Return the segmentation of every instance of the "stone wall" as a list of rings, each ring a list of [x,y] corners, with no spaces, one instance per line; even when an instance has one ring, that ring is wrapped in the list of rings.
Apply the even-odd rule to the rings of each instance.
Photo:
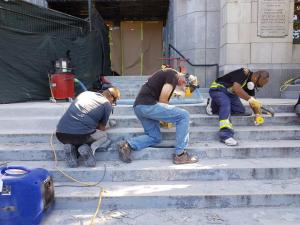
[[[176,47],[180,52],[194,64],[214,64],[219,62],[219,50],[220,24],[219,26],[220,18],[220,0],[171,0],[170,5],[165,35],[166,44],[165,47],[170,43]],[[216,76],[216,68],[214,67],[207,68],[203,67],[192,67],[188,66],[188,71],[197,75],[199,79],[201,87],[207,86]],[[172,52],[174,57],[177,55]]]
[[[269,27],[262,23],[263,14],[263,10],[262,4],[268,4],[273,1],[259,0],[171,0],[168,19],[165,33],[166,47],[170,42],[193,63],[198,64],[208,64],[219,63],[220,67],[220,75],[224,74],[240,67],[248,67],[253,70],[267,69],[271,75],[270,83],[259,94],[259,96],[268,97],[280,97],[279,87],[281,83],[290,78],[300,75],[300,45],[293,44],[292,33],[293,22],[294,0],[286,0],[285,8],[283,14],[287,21],[283,30],[286,35],[282,35],[274,28],[269,31]],[[210,82],[216,78],[215,68],[189,68],[189,71],[198,75],[200,81],[201,87],[208,87]],[[284,0],[274,0],[273,2],[277,3]]]
[[[278,30],[271,27],[271,22],[266,23],[264,28],[269,30],[264,30],[258,25],[262,23],[263,9],[263,4],[267,1],[259,0],[221,0],[221,23],[220,52],[220,69],[222,74],[226,73],[240,67],[248,67],[254,71],[264,69],[269,71],[271,75],[270,83],[259,93],[259,96],[266,97],[280,97],[279,86],[288,78],[300,75],[300,45],[293,45],[292,30],[293,25],[292,21],[294,5],[294,0],[281,1],[282,5],[281,14],[276,16],[285,16],[287,22],[283,30],[278,23]],[[266,4],[274,3],[278,4],[279,0],[269,1]],[[284,34],[280,35],[281,29]]]

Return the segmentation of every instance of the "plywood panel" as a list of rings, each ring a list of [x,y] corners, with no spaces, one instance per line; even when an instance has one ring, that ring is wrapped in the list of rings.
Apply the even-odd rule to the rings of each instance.
[[[162,35],[163,23],[160,21],[144,21],[143,24],[144,31],[143,34],[143,74],[147,75],[152,74],[152,73],[160,68],[162,62],[161,62],[160,58],[162,58],[162,44],[163,40]]]
[[[110,40],[111,58],[111,63],[112,71],[114,71],[121,75],[122,72],[122,61],[121,48],[122,50],[121,41],[121,30],[119,26],[116,26],[110,25]]]
[[[141,59],[142,40],[141,39],[142,31],[141,33],[142,26],[142,22],[140,21],[124,21],[122,22],[121,23],[121,31],[122,53],[122,59],[123,61],[122,66],[122,70],[124,75],[138,75],[142,74]]]

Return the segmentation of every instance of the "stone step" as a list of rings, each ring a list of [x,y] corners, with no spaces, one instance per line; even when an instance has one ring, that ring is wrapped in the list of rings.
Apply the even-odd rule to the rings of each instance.
[[[163,209],[159,208],[153,209],[149,208],[135,209],[119,209],[115,208],[111,209],[102,209],[95,220],[95,224],[116,225],[124,224],[131,225],[137,224],[140,225],[164,225],[181,225],[185,224],[198,225],[242,225],[298,225],[300,218],[300,207],[293,206],[263,207],[254,207],[226,208],[205,209],[193,208],[189,209],[185,208],[167,208]],[[83,209],[79,207],[76,209],[54,210],[44,219],[40,225],[78,225],[89,224],[96,210],[96,203],[92,209]]]
[[[235,137],[239,140],[262,140],[295,139],[300,139],[300,126],[296,125],[290,126],[235,126]],[[202,141],[215,140],[219,140],[218,133],[218,127],[204,126],[199,127],[190,127],[190,137],[191,143]],[[108,131],[109,137],[113,140],[120,140],[121,137],[127,139],[134,136],[143,134],[144,132],[143,128],[113,128]],[[175,140],[175,127],[168,129],[161,129],[162,137],[163,140]]]
[[[129,164],[124,163],[120,161],[98,161],[96,167],[92,168],[88,168],[81,166],[77,168],[67,168],[65,162],[58,162],[58,167],[55,167],[55,162],[51,161],[15,161],[8,164],[10,165],[21,165],[30,168],[45,168],[53,174],[55,182],[69,182],[67,178],[59,172],[57,168],[62,170],[76,179],[81,180],[94,182],[100,180],[112,182],[137,182],[160,181],[193,181],[232,180],[241,180],[282,179],[292,179],[300,177],[300,160],[297,158],[261,158],[257,159],[200,159],[199,163],[182,165],[174,165],[171,159],[167,160],[136,160]]]
[[[1,125],[0,130],[4,131],[13,127],[17,130],[26,128],[26,130],[42,129],[49,130],[55,130],[59,120],[62,117],[58,116],[43,116],[41,117],[37,116],[31,117],[27,116],[23,117],[9,116],[11,117],[0,117],[0,123]],[[299,117],[294,113],[277,113],[274,118],[268,115],[264,115],[265,121],[264,125],[291,125],[300,124]],[[219,121],[217,115],[210,116],[205,114],[190,114],[190,127],[203,126],[219,126]],[[113,114],[110,118],[114,123],[114,128],[131,127],[142,127],[140,122],[135,115],[117,115]],[[254,116],[233,116],[231,119],[233,124],[237,126],[253,126],[254,122]]]
[[[248,140],[250,141],[240,141],[238,146],[229,147],[219,142],[207,142],[207,141],[190,145],[187,149],[190,153],[197,155],[202,159],[227,158],[238,158],[242,159],[251,158],[262,158],[271,157],[286,158],[291,157],[293,158],[300,157],[300,149],[299,140],[272,140],[254,141]],[[53,150],[49,143],[2,143],[0,146],[0,159],[6,161],[50,161],[54,159],[53,154]],[[150,147],[140,151],[133,151],[132,156],[133,160],[148,160],[171,159],[175,149],[170,145],[174,145],[174,143],[169,143],[165,142],[160,145],[169,144],[169,147]],[[96,157],[97,161],[103,161],[120,160],[116,149],[113,148],[108,150],[100,150],[96,152]],[[58,143],[53,146],[57,154],[58,160],[64,160],[63,144]]]
[[[256,126],[235,126],[235,136],[237,140],[300,140],[300,125],[280,126]],[[24,129],[15,129],[13,128],[4,130],[0,130],[0,143],[18,143],[39,142],[37,143],[45,142],[49,142],[50,138],[54,131],[42,129],[28,130],[24,126]],[[190,127],[190,143],[194,143],[198,142],[205,141],[219,140],[218,133],[218,127],[200,126],[202,127]],[[112,128],[107,130],[108,136],[112,141],[119,141],[123,139],[127,139],[137,135],[145,134],[143,128]],[[164,128],[161,130],[162,136],[162,140],[175,140],[175,128],[168,129]],[[54,143],[58,142],[54,138]]]
[[[294,85],[289,85],[286,90],[287,91],[298,91],[299,94],[300,92],[300,84],[292,84]]]
[[[107,191],[103,195],[102,209],[132,209],[155,208],[163,209],[168,208],[225,208],[271,206],[300,206],[300,179],[292,179],[290,180],[262,180],[202,181],[184,181],[148,182],[102,182],[100,187],[71,187],[71,185],[79,186],[75,183],[54,183],[56,199],[55,209],[94,209],[97,205],[100,191],[102,187]]]
[[[48,101],[43,102],[18,103],[6,104],[0,104],[0,117],[21,116],[61,116],[67,109],[70,103],[67,102],[51,103]],[[294,112],[294,107],[295,103],[296,103],[294,99],[260,99],[265,106],[271,106],[276,113],[289,112]],[[134,114],[132,106],[133,100],[124,99],[124,104],[118,104],[114,109],[114,115],[125,115]],[[184,104],[182,101],[180,105],[177,99],[178,104],[173,104],[187,110],[191,113],[205,113],[206,100],[202,103],[198,103]],[[250,110],[247,103],[244,102],[248,110]]]
[[[293,91],[287,91],[281,92],[281,98],[290,99],[298,99],[300,91],[300,90],[297,90]],[[296,101],[295,102],[296,104]]]
[[[138,94],[139,90],[139,89],[134,90],[128,89],[127,90],[125,86],[124,89],[125,90],[120,89],[121,95],[122,100],[120,100],[119,99],[118,104],[124,104],[123,101],[125,99],[135,99]],[[205,98],[209,97],[209,96],[208,92],[205,92],[201,91],[200,94],[201,97]],[[131,105],[133,102],[133,100],[129,101],[130,103]],[[126,102],[128,102],[127,100]],[[172,100],[171,101],[172,103]]]
[[[113,83],[114,82],[123,82],[137,80],[146,80],[151,76],[147,75],[140,75],[136,74],[138,75],[130,75],[114,76],[106,76],[106,77],[109,81]]]

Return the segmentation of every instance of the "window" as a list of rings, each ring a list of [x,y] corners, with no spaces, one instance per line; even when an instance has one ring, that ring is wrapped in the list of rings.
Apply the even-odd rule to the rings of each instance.
[[[300,0],[295,0],[294,14],[293,21],[294,25],[293,23],[293,43],[296,44],[300,44]]]

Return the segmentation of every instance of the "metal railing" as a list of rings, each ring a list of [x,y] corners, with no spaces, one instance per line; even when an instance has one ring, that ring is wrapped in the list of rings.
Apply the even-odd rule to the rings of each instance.
[[[168,56],[170,59],[171,55],[171,50],[175,51],[178,55],[184,59],[186,63],[187,62],[190,66],[197,67],[216,67],[216,78],[220,77],[219,76],[219,64],[195,64],[189,61],[191,60],[188,59],[178,50],[171,44],[169,44],[168,51]],[[170,65],[170,60],[169,63]]]

